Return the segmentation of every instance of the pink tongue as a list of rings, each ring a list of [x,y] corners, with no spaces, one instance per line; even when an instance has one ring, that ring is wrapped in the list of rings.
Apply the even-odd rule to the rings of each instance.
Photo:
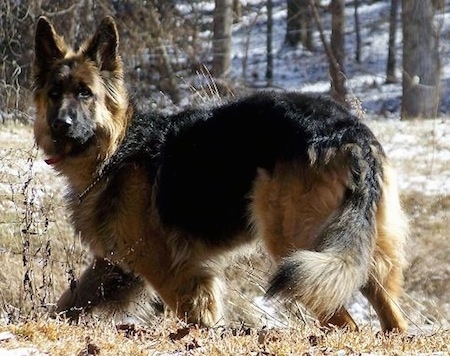
[[[61,161],[62,157],[60,156],[53,156],[55,157],[50,157],[44,160],[48,165],[52,165],[60,161]]]

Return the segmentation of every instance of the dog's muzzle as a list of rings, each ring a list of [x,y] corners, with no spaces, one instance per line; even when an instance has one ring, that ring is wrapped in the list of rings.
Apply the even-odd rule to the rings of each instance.
[[[70,115],[65,115],[58,117],[53,121],[51,125],[52,131],[54,135],[59,137],[64,136],[66,136],[73,125],[74,121]]]
[[[84,117],[81,113],[73,112],[69,111],[62,113],[53,119],[49,124],[51,129],[52,139],[56,149],[59,153],[63,153],[67,155],[75,155],[85,150],[89,145],[95,135],[95,127],[89,118]]]

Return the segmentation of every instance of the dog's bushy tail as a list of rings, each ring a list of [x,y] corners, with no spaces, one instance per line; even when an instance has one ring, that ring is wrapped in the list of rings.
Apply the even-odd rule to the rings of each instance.
[[[342,205],[335,213],[330,216],[318,237],[319,243],[314,250],[300,250],[293,253],[282,261],[279,269],[271,281],[270,286],[267,292],[267,297],[279,296],[297,299],[308,309],[316,314],[319,318],[327,319],[350,299],[353,293],[363,286],[367,280],[376,239],[376,213],[377,205],[381,195],[382,175],[382,160],[383,154],[373,147],[368,147],[365,153],[358,145],[348,145],[341,152],[351,172],[350,185]]]

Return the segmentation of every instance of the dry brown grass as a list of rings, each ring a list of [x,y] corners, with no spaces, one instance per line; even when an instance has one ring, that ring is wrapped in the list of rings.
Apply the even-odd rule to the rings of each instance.
[[[0,308],[7,317],[14,321],[19,317],[42,313],[54,302],[56,297],[67,284],[67,276],[71,273],[78,273],[86,257],[85,251],[78,240],[74,235],[68,222],[67,215],[62,199],[63,184],[44,164],[33,144],[31,127],[10,124],[1,126],[0,137],[2,144],[0,148],[1,165],[0,172],[0,263]]]
[[[11,331],[16,337],[7,341],[0,341],[0,349],[33,346],[52,355],[86,355],[90,354],[113,355],[181,354],[236,355],[272,355],[368,352],[382,354],[397,354],[440,351],[449,353],[450,337],[448,329],[450,306],[450,232],[449,228],[450,194],[445,183],[450,177],[450,145],[444,139],[450,132],[450,124],[442,125],[434,121],[409,123],[379,121],[369,123],[378,134],[399,171],[400,178],[409,177],[401,183],[404,205],[411,218],[412,232],[408,253],[411,264],[406,273],[407,295],[404,299],[404,309],[413,326],[409,336],[394,335],[390,337],[377,335],[374,327],[367,325],[358,333],[346,333],[339,331],[326,333],[316,328],[313,321],[296,308],[285,309],[280,304],[278,317],[287,327],[271,329],[262,327],[275,321],[261,312],[254,301],[255,296],[262,295],[271,266],[268,260],[257,254],[252,257],[241,257],[232,262],[227,270],[229,319],[236,328],[214,329],[186,329],[184,324],[169,315],[158,317],[153,314],[143,315],[147,326],[116,326],[124,321],[118,316],[113,320],[109,314],[99,314],[93,318],[86,317],[79,326],[49,319],[45,313],[66,286],[69,279],[77,276],[90,258],[70,227],[62,199],[64,182],[43,162],[33,145],[31,127],[9,124],[0,127],[0,331]],[[422,147],[419,154],[411,150],[411,143],[401,138],[414,135],[415,145]],[[440,180],[444,189],[439,189]]]
[[[408,335],[390,335],[374,334],[372,329],[366,328],[356,333],[337,331],[324,332],[314,327],[306,328],[302,327],[270,330],[249,328],[229,329],[204,329],[190,328],[172,319],[165,319],[157,326],[114,325],[104,321],[94,321],[81,325],[70,325],[66,323],[50,320],[21,323],[0,328],[12,332],[16,337],[1,345],[11,349],[22,347],[32,347],[52,355],[196,355],[298,355],[339,354],[343,355],[364,353],[397,355],[439,352],[443,355],[450,352],[450,333],[446,331],[437,331],[430,334]]]

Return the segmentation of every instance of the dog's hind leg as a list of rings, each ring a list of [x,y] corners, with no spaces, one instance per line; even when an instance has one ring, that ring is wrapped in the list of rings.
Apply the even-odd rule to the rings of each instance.
[[[403,276],[402,269],[398,262],[385,255],[380,253],[375,256],[374,267],[372,271],[368,283],[360,290],[373,306],[380,320],[381,327],[385,331],[406,331],[407,325],[402,312],[399,306],[399,298],[403,291],[402,285],[403,283]]]
[[[327,327],[331,325],[332,325],[345,329],[353,331],[358,331],[358,327],[356,323],[353,319],[348,312],[346,308],[342,307],[330,317],[328,318],[321,318],[320,322],[323,326]]]
[[[389,166],[385,165],[384,170],[384,175],[383,194],[377,212],[377,240],[368,283],[362,288],[362,292],[373,306],[380,320],[381,326],[384,331],[406,331],[407,325],[402,312],[398,305],[398,300],[403,292],[403,269],[406,262],[404,254],[404,245],[408,232],[407,221],[402,210],[399,202],[395,179]]]
[[[363,295],[367,298],[374,308],[380,320],[382,330],[387,332],[394,331],[402,332],[407,330],[407,324],[403,316],[403,314],[398,305],[398,297],[397,293],[399,280],[392,274],[385,277],[389,278],[389,282],[384,285],[380,285],[378,281],[371,277],[368,283],[362,290]]]
[[[342,172],[331,173],[327,175],[310,177],[311,172],[300,166],[280,166],[272,177],[261,170],[254,190],[252,212],[254,230],[264,239],[268,251],[278,263],[297,250],[312,250],[317,244],[316,237],[320,232],[326,221],[340,205],[344,197],[346,173]],[[357,325],[348,312],[343,306],[330,315],[317,315],[322,325],[327,327],[333,325],[351,330],[358,330]],[[326,296],[327,289],[320,292]],[[346,289],[345,284],[341,288]]]

